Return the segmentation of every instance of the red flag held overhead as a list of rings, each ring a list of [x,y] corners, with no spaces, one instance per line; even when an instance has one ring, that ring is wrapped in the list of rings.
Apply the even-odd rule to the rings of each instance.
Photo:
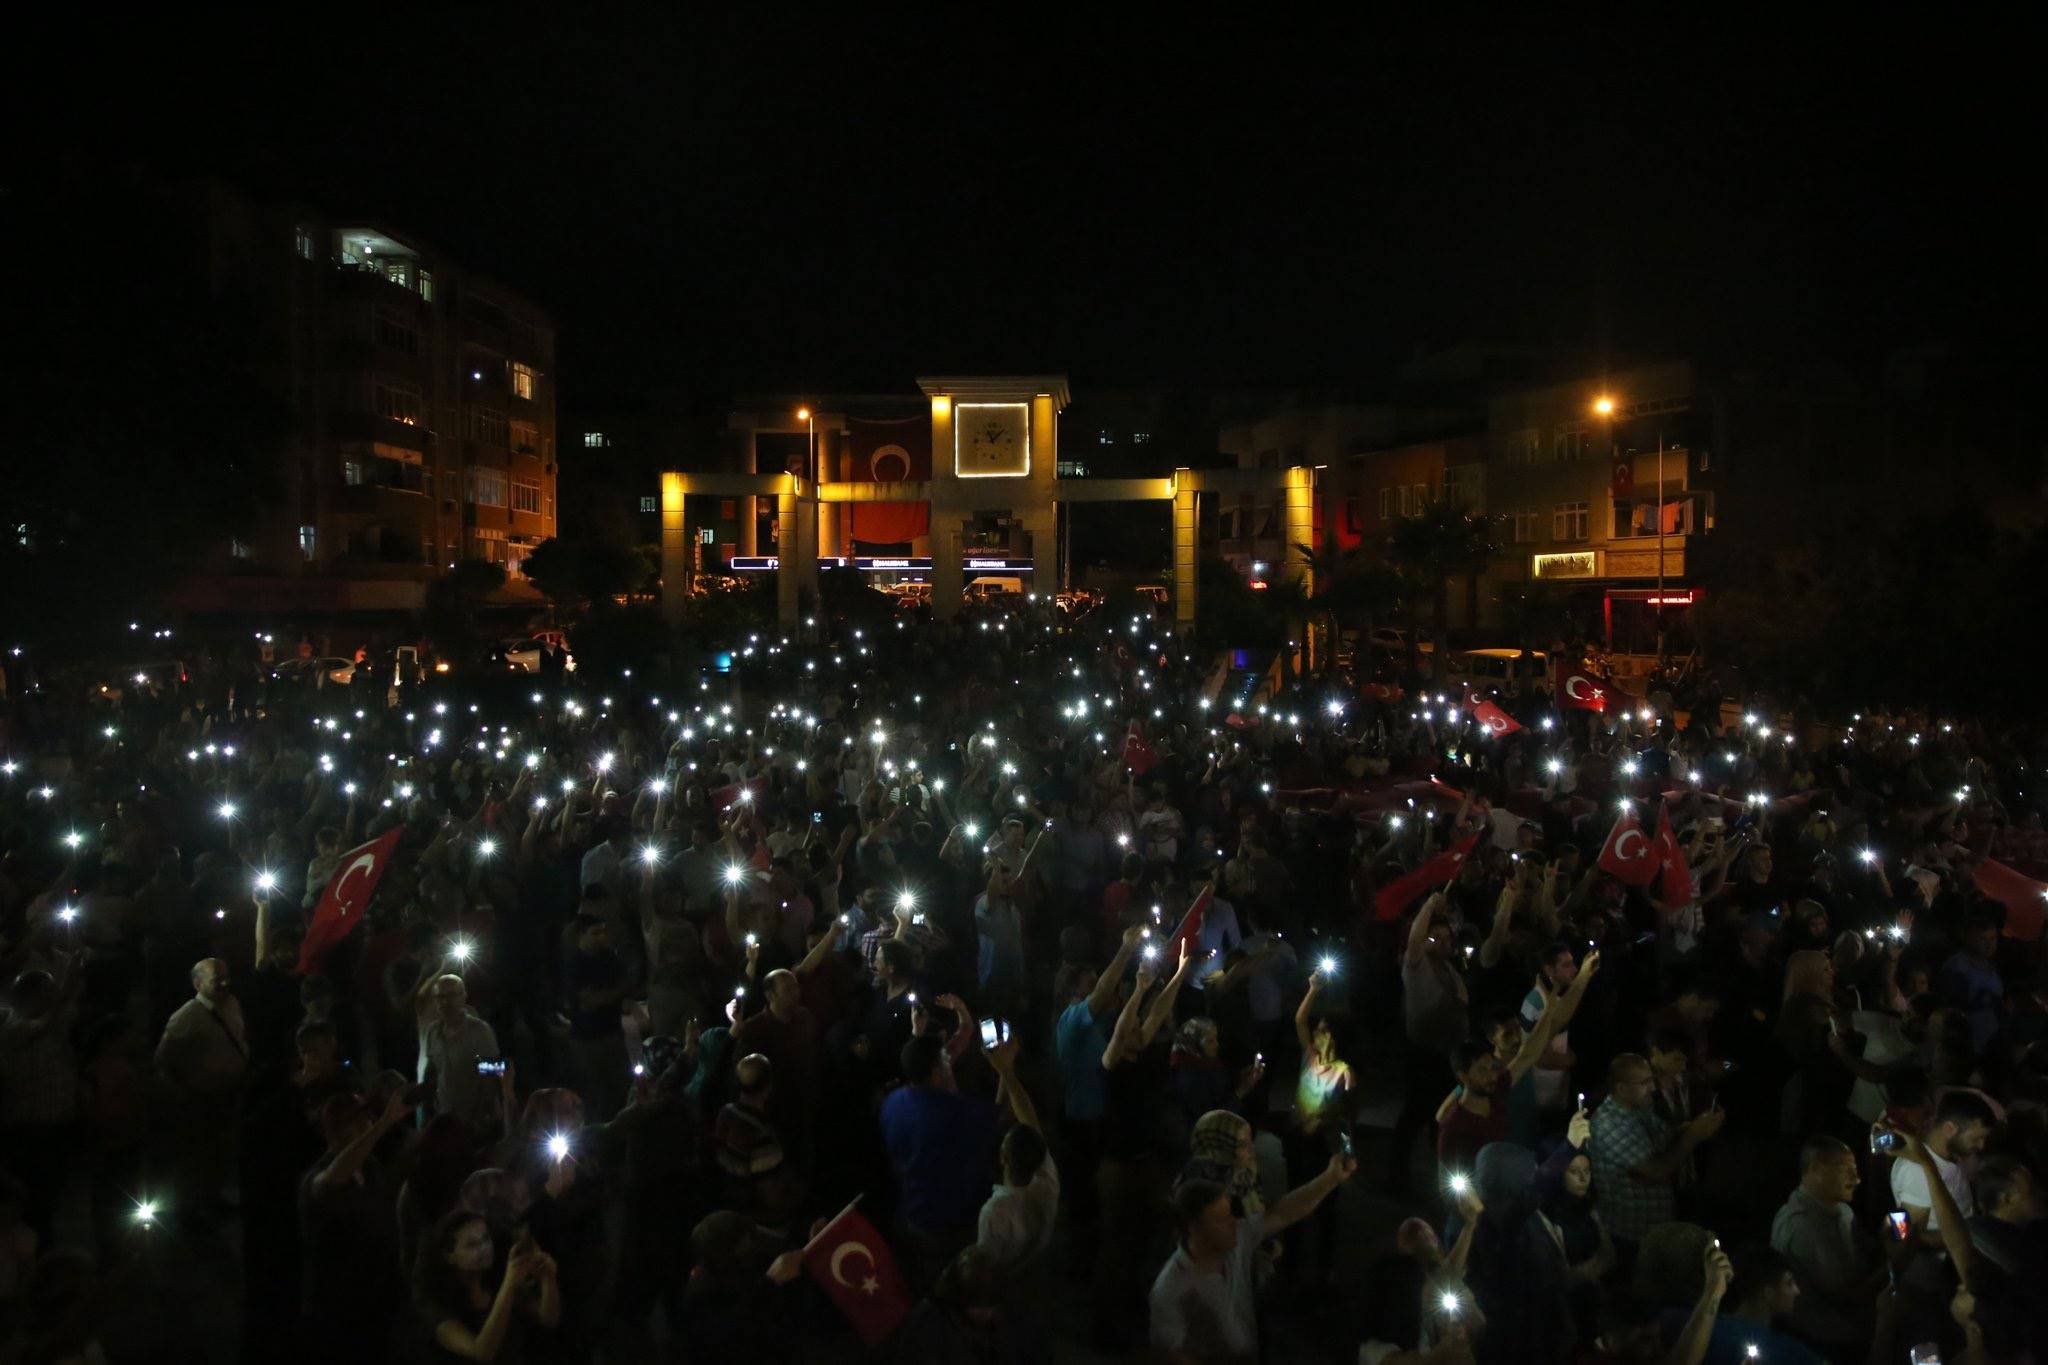
[[[1500,737],[1514,733],[1525,728],[1490,699],[1468,698],[1468,703],[1475,719],[1491,736]]]
[[[1420,896],[1432,887],[1447,883],[1458,873],[1465,860],[1477,845],[1483,831],[1477,831],[1381,888],[1375,896],[1375,914],[1381,922],[1395,920]]]
[[[391,859],[404,828],[400,825],[343,855],[322,894],[302,940],[298,970],[301,975],[315,969],[330,950],[354,931]]]
[[[1597,867],[1629,885],[1639,888],[1647,887],[1657,875],[1662,861],[1644,831],[1632,805],[1627,807],[1612,829],[1597,859]]]
[[[1693,881],[1684,853],[1671,824],[1668,805],[1660,801],[1656,834],[1654,845],[1659,865],[1659,897],[1667,905],[1682,905],[1690,902],[1693,895]]]

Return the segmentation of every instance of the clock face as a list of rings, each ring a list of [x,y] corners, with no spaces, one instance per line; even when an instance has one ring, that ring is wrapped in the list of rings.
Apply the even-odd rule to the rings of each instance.
[[[1024,476],[1029,474],[1029,409],[1027,403],[964,403],[956,405],[954,417],[955,476],[964,477]]]

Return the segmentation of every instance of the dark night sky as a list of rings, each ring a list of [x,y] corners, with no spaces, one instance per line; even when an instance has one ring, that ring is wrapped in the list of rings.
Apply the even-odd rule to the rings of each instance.
[[[706,401],[729,389],[906,389],[917,372],[1063,368],[1079,388],[1129,384],[1272,384],[1365,378],[1418,345],[1469,337],[1599,346],[1617,353],[1734,346],[1762,357],[1814,348],[1865,360],[1890,345],[1956,339],[1994,349],[2033,335],[2038,302],[2037,123],[1993,33],[1968,50],[1915,31],[1798,37],[1728,13],[1719,28],[1645,30],[1647,9],[1603,32],[1470,14],[1441,30],[1176,27],[1029,11],[1002,30],[920,18],[892,30],[882,9],[857,28],[818,28],[792,11],[778,23],[456,9],[414,17],[403,7],[347,24],[327,10],[150,28],[106,25],[47,44],[38,74],[65,92],[39,133],[51,150],[205,171],[415,230],[542,301],[558,318],[569,401],[598,404],[676,381]]]

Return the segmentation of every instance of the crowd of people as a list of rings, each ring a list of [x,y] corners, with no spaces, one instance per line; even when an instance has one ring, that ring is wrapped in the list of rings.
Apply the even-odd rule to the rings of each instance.
[[[734,641],[732,674],[501,677],[287,686],[236,657],[106,690],[44,684],[17,658],[0,736],[0,1363],[120,1360],[134,1322],[224,1293],[242,1316],[144,1332],[141,1358],[373,1361],[1320,1359],[1398,1362],[2028,1361],[2047,1343],[2048,999],[2038,912],[2001,892],[2047,856],[2031,734],[1918,716],[1735,714],[1711,697],[1569,695],[1542,681],[1468,698],[1414,671],[1364,690],[1330,675],[1232,696],[1219,662],[1147,614],[1072,618],[1029,604],[942,620],[823,621]]]

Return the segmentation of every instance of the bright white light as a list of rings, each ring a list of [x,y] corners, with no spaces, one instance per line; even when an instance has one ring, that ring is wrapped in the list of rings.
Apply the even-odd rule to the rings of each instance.
[[[133,1214],[134,1220],[137,1224],[145,1227],[154,1225],[158,1215],[158,1207],[155,1202],[145,1200],[137,1204]]]
[[[274,890],[277,884],[277,877],[272,871],[262,871],[255,877],[255,885],[258,890],[266,892]]]
[[[1871,849],[1865,848],[1860,851],[1858,856],[1861,861],[1866,864],[1874,864],[1877,860],[1877,855],[1875,851]]]
[[[79,912],[75,906],[65,905],[59,910],[59,919],[67,923],[75,921]]]
[[[565,1159],[569,1155],[570,1145],[568,1136],[558,1133],[548,1136],[546,1144],[547,1150],[551,1158],[558,1162]]]
[[[450,949],[451,956],[460,961],[467,961],[473,954],[474,949],[472,943],[467,939],[458,937],[452,941]]]
[[[645,865],[652,866],[659,863],[661,855],[657,847],[650,845],[642,849],[642,860]]]
[[[728,866],[724,874],[724,878],[728,885],[736,886],[745,880],[746,872],[744,868],[738,865]]]
[[[231,801],[225,801],[218,808],[218,815],[223,820],[233,820],[237,813],[237,805]]]
[[[1338,963],[1334,955],[1326,954],[1320,958],[1318,966],[1321,973],[1326,976],[1333,976],[1337,973]]]

